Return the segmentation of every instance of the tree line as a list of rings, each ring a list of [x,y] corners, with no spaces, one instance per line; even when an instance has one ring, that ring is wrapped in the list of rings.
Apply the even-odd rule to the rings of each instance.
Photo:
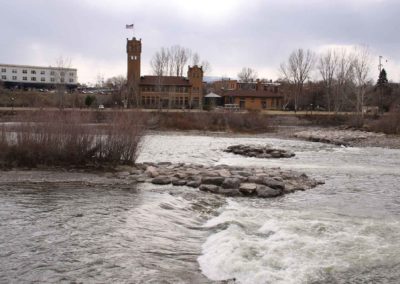
[[[328,50],[322,53],[317,54],[311,50],[305,50],[300,48],[292,52],[287,60],[280,65],[281,82],[289,87],[291,96],[287,97],[287,103],[295,110],[307,108],[313,108],[318,105],[325,110],[334,112],[345,111],[354,111],[362,115],[364,113],[363,108],[370,106],[378,107],[382,111],[388,111],[392,105],[398,103],[399,95],[399,88],[398,84],[390,84],[387,79],[387,75],[385,69],[381,70],[377,81],[375,82],[370,78],[371,54],[369,48],[365,46],[358,46],[351,50],[337,48]],[[317,72],[319,80],[313,81],[311,79],[312,72]]]

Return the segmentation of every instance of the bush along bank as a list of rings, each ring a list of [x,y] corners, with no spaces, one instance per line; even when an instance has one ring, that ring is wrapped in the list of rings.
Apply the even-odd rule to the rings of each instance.
[[[92,125],[94,113],[78,112],[59,112],[32,113],[22,122],[0,127],[0,164],[3,168],[14,167],[59,166],[71,166],[80,167],[102,165],[134,164],[145,128],[142,116],[137,113],[129,112],[130,113],[117,112],[112,115],[106,123],[99,125]]]

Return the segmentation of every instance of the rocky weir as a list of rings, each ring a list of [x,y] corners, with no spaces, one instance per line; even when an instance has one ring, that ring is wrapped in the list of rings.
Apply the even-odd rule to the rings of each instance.
[[[346,146],[352,146],[356,142],[357,142],[373,138],[384,138],[386,134],[380,133],[376,133],[358,130],[348,130],[332,129],[330,130],[323,129],[319,130],[311,130],[298,132],[293,135],[296,139],[297,138],[313,142],[318,142],[331,144],[341,146],[341,145]]]
[[[266,145],[233,145],[228,147],[228,148],[224,150],[226,152],[244,156],[249,157],[263,158],[267,159],[276,158],[290,158],[296,156],[294,155],[296,154],[291,151],[280,149],[271,148],[270,146]]]
[[[174,164],[167,162],[162,162],[158,163],[147,163],[137,164],[133,167],[120,167],[119,171],[113,174],[115,176],[121,179],[127,179],[134,182],[143,183],[150,183],[160,185],[185,186],[197,188],[201,191],[228,196],[258,197],[265,198],[275,197],[289,193],[311,189],[324,182],[310,178],[305,174],[292,171],[284,171],[279,168],[271,168],[239,167],[223,165],[209,166],[182,163]]]

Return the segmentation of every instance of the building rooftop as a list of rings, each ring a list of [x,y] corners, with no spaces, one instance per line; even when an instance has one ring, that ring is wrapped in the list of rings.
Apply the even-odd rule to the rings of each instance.
[[[57,70],[62,69],[70,71],[77,71],[77,69],[75,68],[70,68],[62,67],[42,66],[25,65],[11,64],[4,64],[0,63],[0,66],[3,67],[17,67],[22,68],[39,69],[52,69]]]
[[[140,85],[153,85],[174,86],[191,86],[191,85],[188,79],[184,77],[172,76],[142,76],[140,79]]]
[[[219,94],[224,97],[228,96],[233,97],[248,97],[267,98],[278,98],[283,97],[283,94],[278,92],[263,91],[249,90],[244,90],[240,89],[238,90],[228,90],[224,92],[220,92]]]

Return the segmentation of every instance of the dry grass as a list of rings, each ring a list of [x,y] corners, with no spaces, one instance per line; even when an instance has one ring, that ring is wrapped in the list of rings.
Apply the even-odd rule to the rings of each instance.
[[[134,164],[138,151],[140,141],[144,131],[144,125],[143,116],[133,112],[127,113],[116,112],[112,114],[105,125],[92,124],[94,113],[80,112],[60,112],[27,113],[22,122],[7,127],[3,125],[0,131],[0,145],[2,150],[0,154],[0,160],[3,166],[27,166],[31,167],[41,165],[52,166],[56,165],[63,166],[97,166],[103,164]]]

